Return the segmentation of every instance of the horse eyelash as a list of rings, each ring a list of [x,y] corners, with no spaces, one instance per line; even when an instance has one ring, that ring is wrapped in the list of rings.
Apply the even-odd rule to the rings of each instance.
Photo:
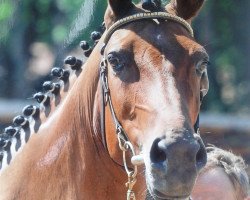
[[[211,62],[208,60],[203,63],[207,65],[205,66],[211,66]]]

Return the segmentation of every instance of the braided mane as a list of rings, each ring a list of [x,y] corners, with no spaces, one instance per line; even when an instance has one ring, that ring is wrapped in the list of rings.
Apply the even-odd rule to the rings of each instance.
[[[92,52],[95,46],[98,42],[102,35],[105,29],[103,25],[99,27],[99,31],[95,31],[91,33],[91,38],[95,44],[91,47],[87,41],[81,41],[80,46],[83,51],[84,55],[84,59],[79,59],[73,56],[69,56],[64,60],[65,68],[53,68],[51,71],[51,75],[54,80],[52,81],[47,81],[43,83],[43,91],[37,93],[33,95],[33,99],[37,101],[38,105],[39,106],[29,105],[23,108],[22,114],[15,117],[12,125],[4,129],[3,133],[0,133],[0,172],[8,166],[17,153],[19,153],[23,147],[29,140],[32,134],[34,134],[38,132],[41,125],[47,121],[54,113],[58,106],[62,104],[63,101],[81,73],[85,62]]]

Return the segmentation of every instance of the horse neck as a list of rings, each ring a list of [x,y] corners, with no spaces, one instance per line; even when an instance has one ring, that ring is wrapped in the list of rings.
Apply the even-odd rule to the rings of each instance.
[[[52,95],[51,91],[46,94],[52,97],[48,106],[44,106],[42,105],[40,106],[40,110],[39,117],[41,125],[43,124],[53,116],[55,112],[61,104],[63,104],[64,101],[66,97],[69,93],[74,84],[80,75],[82,71],[82,69],[81,69],[77,71],[73,70],[68,67],[65,67],[65,70],[68,70],[70,73],[69,79],[65,82],[61,80],[57,81],[61,86],[61,87],[60,91],[58,95]],[[84,68],[84,64],[82,67]],[[35,130],[34,130],[35,132],[37,131]]]
[[[99,65],[101,61],[100,53],[99,52],[100,46],[97,46],[85,64],[83,71],[67,96],[64,104],[59,115],[60,117],[55,128],[55,132],[58,132],[58,136],[62,133],[66,131],[68,136],[70,137],[72,153],[74,158],[69,164],[75,168],[71,170],[81,172],[82,178],[79,184],[83,186],[83,192],[86,199],[94,199],[93,195],[98,192],[103,193],[95,198],[100,198],[101,196],[106,195],[106,199],[117,199],[121,198],[120,192],[125,193],[124,181],[127,180],[123,169],[111,160],[108,153],[105,149],[102,143],[100,133],[100,121],[94,118],[100,119],[100,112],[96,112],[97,103],[100,102],[98,98],[100,90],[99,75]],[[92,187],[88,187],[88,181],[91,182]],[[95,184],[99,184],[98,188],[92,186]],[[72,161],[76,163],[72,165]]]
[[[58,80],[54,83],[60,85],[60,89],[59,93],[55,95],[50,91],[43,94],[49,97],[49,104],[45,106],[42,102],[37,108],[39,111],[37,117],[27,117],[26,119],[28,122],[28,126],[25,126],[25,128],[17,127],[19,133],[19,137],[11,137],[12,144],[10,149],[4,152],[4,158],[0,166],[0,173],[8,167],[8,166],[17,155],[20,154],[29,141],[33,136],[35,134],[39,133],[51,118],[54,118],[54,116],[59,107],[62,105],[66,97],[71,89],[78,78],[82,70],[73,70],[66,66],[66,70],[70,72],[70,75],[67,81]]]
[[[93,114],[98,102],[97,98],[100,91],[99,78],[99,64],[101,60],[99,52],[100,46],[97,46],[85,64],[82,72],[68,93],[63,102],[37,133],[33,135],[25,146],[23,150],[0,177],[0,183],[3,187],[0,188],[0,195],[6,191],[11,192],[7,196],[17,193],[16,196],[18,198],[29,194],[35,197],[44,197],[48,199],[59,199],[60,195],[67,196],[71,199],[81,199],[83,196],[87,199],[124,199],[126,192],[125,183],[127,178],[124,170],[112,160],[102,144],[100,133],[100,121],[94,121],[94,118],[100,119],[100,113]],[[49,180],[49,185],[53,185],[53,191],[48,192],[47,185]],[[67,190],[63,190],[65,181],[67,184]],[[24,181],[23,177],[26,177]]]
[[[92,170],[93,174],[99,174],[99,177],[95,175],[97,183],[103,186],[103,191],[106,196],[101,195],[97,197],[98,200],[101,196],[103,200],[104,199],[125,199],[126,192],[126,188],[124,184],[127,180],[127,176],[125,170],[113,160],[110,157],[108,150],[106,150],[103,144],[101,133],[101,118],[104,117],[100,111],[101,107],[102,100],[100,78],[99,70],[99,66],[101,61],[100,50],[102,45],[98,45],[92,55],[87,62],[85,69],[82,74],[78,81],[73,89],[71,94],[77,94],[77,90],[79,95],[80,96],[74,96],[74,98],[78,99],[75,109],[80,108],[80,114],[76,120],[77,123],[80,123],[76,126],[81,126],[84,130],[82,128],[82,134],[86,133],[86,138],[82,138],[82,141],[86,141],[88,143],[82,151],[87,152],[96,152],[91,155],[93,157],[88,157],[88,154],[83,156],[87,159],[83,162],[90,163]],[[142,173],[138,176],[138,184],[134,187],[138,194],[138,199],[145,199],[145,184],[144,180],[143,169],[139,168]],[[112,135],[116,137],[115,131]],[[91,180],[93,183],[93,176],[91,176]],[[94,198],[90,196],[89,199]],[[90,162],[91,159],[94,162]],[[94,189],[97,191],[97,188]],[[84,193],[86,194],[86,190]],[[106,111],[110,112],[109,110]],[[93,194],[92,192],[89,193]]]

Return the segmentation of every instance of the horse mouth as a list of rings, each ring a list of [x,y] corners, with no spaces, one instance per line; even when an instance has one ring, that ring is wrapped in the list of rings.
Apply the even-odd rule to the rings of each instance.
[[[184,193],[183,189],[181,190],[174,191],[174,190],[167,188],[169,189],[165,188],[168,186],[159,187],[159,180],[157,181],[152,181],[152,175],[150,172],[151,175],[145,176],[148,178],[146,178],[148,193],[148,197],[152,197],[147,199],[154,200],[191,200],[191,191],[185,191]]]
[[[190,195],[184,196],[168,196],[162,193],[157,190],[154,189],[153,191],[150,191],[151,197],[152,195],[152,200],[188,200],[192,199],[190,197]]]

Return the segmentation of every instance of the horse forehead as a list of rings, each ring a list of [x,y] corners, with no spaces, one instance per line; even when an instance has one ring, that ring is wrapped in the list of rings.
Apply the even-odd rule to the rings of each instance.
[[[192,38],[188,38],[182,35],[177,35],[176,38],[176,40],[181,47],[187,52],[187,54],[192,56],[193,55],[198,53],[199,54],[206,54],[206,51],[202,45],[201,45],[193,39]]]
[[[164,28],[160,25],[158,25],[152,20],[153,21],[135,22],[130,24],[121,29],[115,31],[112,37],[111,36],[111,40],[115,38],[116,41],[118,37],[119,38],[121,42],[122,41],[128,42],[135,41],[134,38],[143,40],[146,42],[150,42],[158,40],[162,40],[162,39],[166,40],[169,39],[163,35],[166,35],[166,31],[164,31]]]
[[[117,51],[121,49],[129,49],[131,45],[137,37],[136,33],[130,30],[126,29],[119,29],[114,32],[108,43],[107,49],[109,49],[111,51]]]
[[[205,51],[203,47],[199,44],[192,38],[189,35],[185,30],[183,32],[181,25],[177,26],[174,23],[161,25],[161,24],[157,25],[156,22],[144,23],[144,27],[142,21],[141,23],[137,23],[122,29],[116,30],[111,38],[108,47],[114,50],[125,49],[131,50],[134,49],[138,50],[143,49],[150,47],[150,49],[154,49],[162,54],[170,51],[173,55],[178,53],[178,58],[182,54],[192,55],[200,51]]]

